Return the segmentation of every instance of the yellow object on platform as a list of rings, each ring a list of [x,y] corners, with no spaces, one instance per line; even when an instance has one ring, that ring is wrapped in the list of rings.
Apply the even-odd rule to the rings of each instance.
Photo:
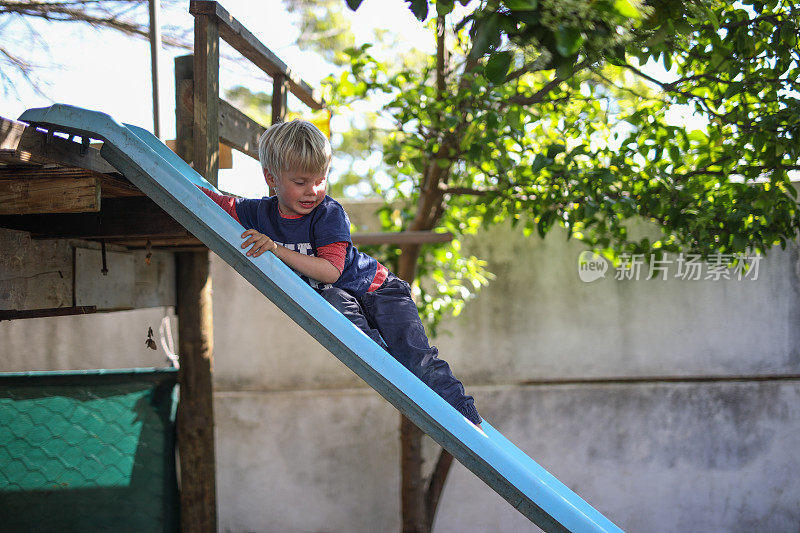
[[[326,109],[321,110],[310,113],[299,113],[291,112],[287,113],[286,120],[288,121],[296,119],[301,119],[309,121],[316,126],[329,138],[331,137],[330,126],[331,112]]]

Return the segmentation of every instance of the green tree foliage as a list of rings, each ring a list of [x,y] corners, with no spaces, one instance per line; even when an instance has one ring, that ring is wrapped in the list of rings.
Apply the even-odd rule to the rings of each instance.
[[[344,4],[339,0],[285,0],[284,4],[289,12],[297,15],[299,20],[299,36],[296,44],[301,48],[311,50],[333,64],[341,66],[346,63],[347,58],[342,55],[342,50],[355,45],[355,40],[350,19],[346,16]]]
[[[384,160],[393,191],[405,191],[403,211],[384,218],[387,227],[421,229],[440,226],[462,235],[478,227],[508,220],[544,237],[555,225],[611,258],[622,252],[763,253],[797,235],[800,219],[790,175],[798,168],[798,75],[800,66],[797,33],[800,12],[791,2],[653,1],[640,7],[628,2],[542,1],[486,2],[473,11],[463,11],[447,25],[446,64],[431,55],[422,69],[406,69],[378,58],[368,45],[350,50],[350,72],[329,80],[340,105],[379,94],[389,98],[382,111],[395,127],[384,144]],[[419,250],[419,267],[438,278],[431,294],[422,294],[426,316],[434,320],[486,278],[483,273],[470,280],[456,245],[445,252],[430,247]],[[632,220],[652,221],[657,234],[632,231]],[[696,117],[692,127],[668,118],[677,112]],[[453,2],[436,3],[438,14],[451,14]],[[423,1],[412,2],[412,11],[424,19]]]
[[[269,125],[272,119],[271,110],[272,94],[262,91],[255,93],[243,86],[235,86],[225,91],[225,95],[228,101],[255,121],[264,126]]]

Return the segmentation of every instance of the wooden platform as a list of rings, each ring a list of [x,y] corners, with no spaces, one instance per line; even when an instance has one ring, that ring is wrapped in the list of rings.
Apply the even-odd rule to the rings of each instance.
[[[96,143],[78,138],[68,138],[37,130],[20,122],[0,117],[0,228],[30,232],[32,238],[78,239],[110,243],[136,249],[203,250],[205,246],[169,216],[102,158]]]

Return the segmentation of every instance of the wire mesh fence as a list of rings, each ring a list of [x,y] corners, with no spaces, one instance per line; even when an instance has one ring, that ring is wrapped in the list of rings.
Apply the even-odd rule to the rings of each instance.
[[[174,369],[136,369],[123,371],[44,372],[0,375],[0,530],[7,532],[64,531],[177,531],[178,505],[174,445],[175,386],[177,373]]]

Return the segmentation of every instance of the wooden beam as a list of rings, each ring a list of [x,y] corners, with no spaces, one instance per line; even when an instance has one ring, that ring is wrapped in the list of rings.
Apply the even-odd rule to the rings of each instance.
[[[296,74],[268,48],[217,2],[191,0],[190,5],[190,11],[195,17],[202,16],[213,16],[219,23],[219,35],[223,39],[250,61],[274,79],[280,76],[285,77],[293,94],[304,103],[313,109],[322,109],[324,104],[320,95]]]
[[[0,153],[13,152],[17,150],[27,126],[23,123],[0,117]]]
[[[437,233],[420,231],[418,232],[378,233],[362,233],[356,232],[351,235],[353,243],[359,245],[394,245],[434,243],[451,241],[454,237],[452,233]],[[164,247],[204,247],[203,243],[193,236],[179,237],[168,237],[152,236],[147,239],[143,238],[123,237],[106,237],[105,240],[131,248],[144,248],[149,240],[151,248]]]
[[[244,153],[257,160],[259,159],[258,152],[258,141],[261,135],[266,130],[263,126],[240,111],[226,101],[220,99],[219,104],[219,135],[221,141],[231,147]]]
[[[146,196],[141,191],[123,176],[111,174],[99,174],[101,185],[101,194],[102,198],[117,197],[123,197]]]
[[[0,321],[21,319],[63,316],[94,313],[97,311],[96,306],[76,306],[72,307],[68,307],[26,310],[0,310]]]
[[[12,163],[58,164],[64,166],[78,167],[102,173],[111,173],[118,174],[118,171],[103,159],[98,149],[91,147],[85,147],[78,143],[62,137],[47,134],[23,123],[0,117],[0,162]]]
[[[0,179],[12,178],[17,179],[62,178],[96,178],[100,181],[101,197],[118,197],[145,196],[142,192],[123,176],[116,174],[102,174],[92,170],[75,167],[43,167],[38,165],[0,167]]]
[[[356,232],[351,235],[353,243],[359,245],[394,245],[448,242],[455,237],[450,233],[437,233],[421,231],[415,232],[410,232],[384,233],[362,233]],[[204,247],[201,241],[192,236],[180,237],[166,237],[152,236],[148,239],[125,237],[106,237],[106,242],[112,242],[134,248],[143,248],[149,239],[152,248],[181,246]]]
[[[12,215],[34,213],[67,213],[96,212],[100,210],[101,182],[98,174],[82,169],[0,169],[0,215]]]
[[[24,215],[8,215],[0,216],[0,227],[30,232],[37,237],[95,239],[166,237],[189,237],[190,233],[147,197],[133,197],[131,198],[109,198],[103,201],[100,211],[95,213],[34,214]]]
[[[138,237],[117,237],[104,239],[106,243],[124,246],[129,249],[144,249],[148,247],[152,250],[162,248],[171,251],[202,251],[208,248],[199,240],[191,235],[187,235],[179,237],[169,236],[164,237],[160,236],[151,236],[146,238]],[[178,250],[175,248],[180,248],[185,250]]]
[[[197,15],[195,19],[194,31],[195,35],[194,72],[193,122],[194,152],[194,168],[213,185],[217,187],[217,179],[219,159],[219,38],[218,21],[213,16]]]
[[[451,242],[455,236],[451,233],[438,233],[426,231],[403,231],[405,232],[387,233],[353,233],[351,237],[354,244],[363,245],[399,245]]]
[[[23,180],[45,178],[103,178],[105,175],[85,169],[72,167],[29,167],[15,167],[0,167],[0,179],[18,179]]]

